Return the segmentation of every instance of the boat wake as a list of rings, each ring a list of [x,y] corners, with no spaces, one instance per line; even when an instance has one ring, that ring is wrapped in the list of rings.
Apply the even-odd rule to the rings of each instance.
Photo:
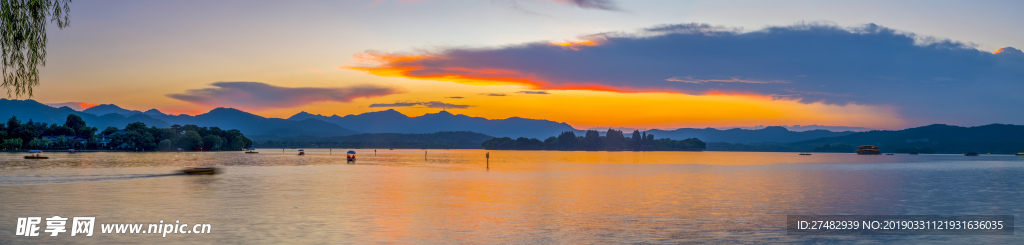
[[[125,174],[103,175],[20,175],[0,176],[0,185],[28,185],[51,184],[55,184],[83,182],[136,179],[175,176],[180,176],[184,174],[174,173],[172,174]]]

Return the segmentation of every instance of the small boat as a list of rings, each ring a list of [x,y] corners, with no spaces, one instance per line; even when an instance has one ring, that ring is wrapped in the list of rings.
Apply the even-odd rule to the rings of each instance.
[[[303,149],[299,149],[298,151],[298,155],[304,155],[305,153]]]
[[[255,149],[256,148],[249,148],[249,150],[244,153],[258,153],[260,152],[256,152]]]
[[[801,153],[798,155],[813,155],[810,153]]]
[[[200,167],[196,168],[190,168],[182,170],[180,171],[184,174],[189,175],[210,175],[217,174],[217,168],[211,167]]]
[[[76,151],[73,149],[68,149],[68,153],[70,154],[74,154]]]
[[[859,155],[881,155],[881,153],[877,146],[871,145],[863,145],[858,148],[857,153]]]
[[[179,152],[179,153],[183,151],[183,149],[181,148],[177,148],[177,152]]]
[[[48,159],[48,157],[41,156],[42,151],[40,150],[29,150],[28,153],[36,153],[33,155],[25,156],[24,159]]]
[[[356,160],[356,152],[352,150],[351,150],[347,152],[347,161],[350,162],[355,162]]]
[[[967,152],[963,154],[966,156],[978,156],[978,153],[974,152]]]
[[[389,148],[389,150],[394,150],[394,148]]]
[[[349,162],[355,162],[355,151],[347,151],[349,152],[345,154],[345,159]]]
[[[892,153],[887,153],[884,155],[895,155]]]
[[[1018,152],[1020,153],[1016,153],[1016,156],[1024,156],[1024,152]]]

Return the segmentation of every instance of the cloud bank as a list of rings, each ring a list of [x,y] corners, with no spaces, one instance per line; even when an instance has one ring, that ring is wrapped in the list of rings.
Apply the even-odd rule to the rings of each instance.
[[[872,24],[850,28],[819,24],[803,24],[768,28],[746,32],[737,29],[703,24],[661,25],[633,33],[607,33],[584,36],[585,42],[537,42],[490,48],[452,48],[429,53],[405,54],[367,54],[376,57],[379,64],[350,68],[384,76],[398,76],[418,79],[451,81],[469,84],[518,84],[541,90],[585,90],[627,92],[667,92],[691,94],[755,94],[810,103],[886,105],[897,107],[906,117],[934,122],[970,124],[999,122],[1008,123],[1024,123],[1024,113],[1008,113],[1017,109],[1013,106],[1024,102],[1024,53],[1008,46],[993,54],[978,50],[969,44],[903,32]]]
[[[370,108],[389,107],[423,107],[430,108],[453,109],[463,109],[473,107],[469,105],[461,105],[439,102],[441,101],[419,102],[411,102],[407,101],[405,102],[398,102],[387,104],[388,103],[372,104],[369,106]]]
[[[397,88],[372,85],[360,85],[347,87],[327,88],[300,87],[296,88],[281,87],[259,82],[217,82],[212,84],[215,88],[194,89],[178,94],[167,94],[168,97],[197,104],[209,106],[258,109],[279,108],[288,108],[316,102],[330,101],[339,102],[349,102],[353,99],[375,97],[401,93]]]

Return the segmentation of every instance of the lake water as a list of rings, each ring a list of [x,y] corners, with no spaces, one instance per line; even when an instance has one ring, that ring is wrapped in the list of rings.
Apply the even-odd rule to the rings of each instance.
[[[0,153],[0,243],[216,243],[241,244],[266,243],[284,244],[329,243],[492,243],[648,243],[913,242],[960,244],[1024,244],[1024,234],[1005,236],[790,236],[785,233],[786,214],[935,215],[1024,215],[1024,157],[988,155],[969,157],[958,155],[889,155],[869,156],[818,153],[808,156],[786,153],[709,152],[604,152],[492,151],[488,170],[484,150],[427,150],[376,150],[357,150],[359,159],[354,165],[345,163],[343,150],[309,149],[306,156],[297,156],[294,149],[259,149],[259,155],[236,152],[196,153],[45,153],[50,160],[21,160],[26,153]],[[93,237],[42,234],[38,237],[15,236],[17,217],[97,217]],[[161,221],[211,225],[209,234],[100,234],[100,224],[123,223],[157,223]],[[219,166],[225,173],[209,176],[170,175],[185,166]]]

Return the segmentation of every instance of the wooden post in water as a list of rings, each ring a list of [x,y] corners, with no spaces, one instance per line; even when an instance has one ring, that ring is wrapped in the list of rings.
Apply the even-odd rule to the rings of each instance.
[[[427,151],[425,151],[424,156],[424,160],[427,160]]]
[[[487,152],[485,156],[487,164],[486,166],[488,170],[489,168],[489,152]]]

